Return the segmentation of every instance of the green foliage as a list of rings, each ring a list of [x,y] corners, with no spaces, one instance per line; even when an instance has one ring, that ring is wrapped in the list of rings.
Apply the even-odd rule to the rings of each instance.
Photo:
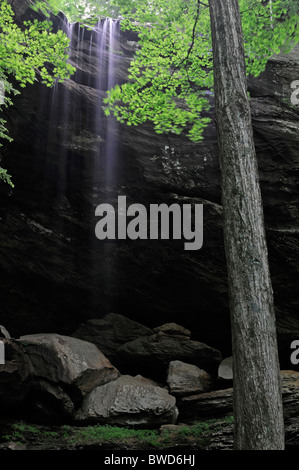
[[[242,17],[242,23],[244,42],[247,71],[254,76],[258,76],[264,69],[270,57],[282,51],[287,53],[299,40],[299,4],[297,0],[273,0],[269,2],[253,0],[240,0],[240,6]]]
[[[147,121],[152,123],[157,133],[168,133],[179,134],[187,128],[190,140],[197,141],[203,139],[203,131],[209,121],[207,114],[213,93],[212,52],[208,1],[186,0],[78,0],[73,3],[69,0],[38,0],[36,5],[56,12],[62,10],[71,21],[82,21],[88,24],[94,24],[100,16],[120,16],[122,29],[136,31],[139,36],[139,48],[129,68],[129,82],[108,91],[104,111],[107,116],[112,114],[121,122],[130,126],[143,124]],[[299,40],[298,26],[299,12],[298,0],[239,0],[242,20],[247,69],[248,73],[257,76],[263,71],[270,56],[281,51],[285,52]]]
[[[211,41],[209,10],[203,3],[195,0],[151,0],[112,0],[111,4],[119,6],[122,17],[122,28],[137,31],[139,35],[139,43],[140,47],[131,63],[129,71],[129,82],[108,91],[105,112],[107,116],[112,114],[121,122],[131,125],[138,125],[150,120],[158,133],[167,132],[178,134],[187,127],[190,140],[201,141],[203,131],[209,121],[205,114],[210,104],[209,97],[213,92],[212,48]],[[298,22],[299,16],[299,5],[297,0],[274,0],[270,1],[252,0],[240,0],[247,68],[248,73],[257,76],[263,71],[270,56],[282,50],[287,51],[299,40]]]
[[[213,93],[213,70],[209,10],[207,6],[208,1],[187,0],[33,0],[33,6],[47,14],[63,11],[70,21],[79,21],[92,27],[101,16],[120,17],[123,29],[137,31],[139,38],[139,47],[129,67],[129,82],[108,91],[104,109],[107,116],[112,114],[121,122],[130,126],[139,125],[148,121],[152,123],[157,133],[168,133],[179,134],[187,128],[189,138],[195,142],[203,139],[203,131],[210,120],[207,115]],[[0,79],[4,80],[6,88],[10,86],[7,79],[8,75],[13,75],[22,86],[35,81],[37,72],[46,85],[50,86],[56,78],[62,80],[71,73],[71,68],[67,62],[67,40],[61,32],[54,36],[50,31],[48,22],[27,22],[23,31],[15,25],[11,9],[4,0],[0,9]],[[264,69],[269,57],[282,51],[287,52],[299,39],[299,0],[239,0],[242,21],[247,70],[248,74],[258,76]],[[8,138],[4,121],[0,119],[0,137]],[[8,180],[9,176],[2,171],[0,178]],[[54,64],[53,72],[49,72],[48,63]],[[17,92],[11,88],[10,93]]]
[[[88,26],[93,26],[98,22],[99,18],[108,16],[116,19],[119,15],[119,8],[111,6],[111,1],[103,0],[35,0],[32,8],[37,11],[38,10],[42,11],[46,15],[52,13],[56,14],[62,11],[70,22],[79,22]]]
[[[185,127],[189,127],[189,135],[192,140],[200,140],[202,136],[202,131],[209,121],[208,117],[198,118],[209,106],[209,96],[213,81],[212,68],[212,52],[211,39],[206,33],[209,29],[209,18],[208,11],[205,7],[194,2],[182,2],[178,0],[162,0],[151,2],[151,7],[144,1],[139,2],[134,9],[134,21],[129,19],[128,2],[120,2],[123,6],[121,11],[125,16],[121,26],[126,29],[132,29],[138,32],[140,48],[131,64],[129,71],[129,82],[108,92],[106,114],[113,113],[117,119],[130,125],[138,125],[148,121],[152,122],[157,133],[169,132],[175,134],[180,134]]]
[[[13,423],[11,433],[4,435],[4,439],[8,441],[12,439],[16,440],[21,441],[25,433],[39,434],[40,431],[38,427],[29,424],[23,423]]]
[[[22,89],[28,84],[32,84],[39,78],[41,82],[51,87],[56,81],[60,82],[66,79],[74,72],[74,68],[68,63],[68,52],[69,40],[65,34],[59,30],[56,34],[52,32],[52,24],[48,21],[26,21],[21,28],[15,23],[13,10],[6,0],[2,0],[0,7],[0,80],[4,90],[4,99],[0,103],[0,113],[3,108],[12,104],[12,97],[20,92],[12,85],[12,78]],[[8,135],[5,121],[0,115],[0,139],[5,139],[12,140]],[[0,178],[13,186],[10,177],[4,169],[0,168]]]
[[[11,179],[11,175],[8,174],[6,169],[0,167],[0,180],[1,180],[7,183],[12,187],[14,187],[14,185]]]

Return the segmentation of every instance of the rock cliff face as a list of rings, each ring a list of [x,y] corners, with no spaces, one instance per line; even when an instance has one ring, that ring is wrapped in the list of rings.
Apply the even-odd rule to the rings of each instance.
[[[116,51],[105,49],[99,62],[99,43],[94,42],[96,34],[73,25],[71,61],[77,65],[76,76],[50,90],[39,84],[26,88],[7,112],[7,119],[14,142],[2,148],[2,164],[14,178],[15,190],[1,184],[0,278],[1,320],[15,337],[29,333],[52,332],[68,335],[89,318],[100,318],[110,312],[121,313],[152,328],[164,322],[177,322],[194,331],[194,338],[218,348],[226,355],[230,353],[230,332],[225,259],[222,237],[220,179],[216,133],[214,119],[205,132],[205,139],[199,144],[193,144],[184,136],[157,136],[149,125],[132,128],[121,126],[104,117],[101,108],[101,100],[108,83],[125,81],[128,64],[138,44],[134,35],[121,32]],[[299,336],[298,309],[298,212],[299,106],[291,104],[291,83],[299,77],[299,46],[289,54],[272,57],[265,72],[257,79],[249,79],[253,122],[263,198],[271,269],[276,305],[281,359],[289,369],[290,343]],[[126,196],[127,204],[140,203],[147,207],[151,203],[204,203],[204,242],[201,251],[185,251],[181,240],[133,240],[101,241],[95,238],[95,207],[104,202],[109,202],[116,208],[119,195]],[[55,18],[55,27],[66,28],[63,18]],[[111,52],[114,62],[111,69]]]

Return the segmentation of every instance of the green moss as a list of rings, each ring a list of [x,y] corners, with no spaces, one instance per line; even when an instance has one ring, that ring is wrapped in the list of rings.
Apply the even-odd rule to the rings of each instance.
[[[150,444],[154,444],[157,440],[159,436],[159,430],[139,430],[107,425],[91,425],[81,428],[77,428],[73,431],[72,436],[69,436],[70,441],[77,444],[84,443],[98,443],[105,442],[114,443],[127,442],[132,440]]]
[[[52,431],[46,430],[39,426],[29,424],[21,422],[11,424],[11,432],[1,437],[7,441],[12,440],[16,441],[17,439],[24,440],[28,434],[30,435],[34,435],[47,438],[58,436],[58,431]]]
[[[86,443],[109,443],[113,444],[130,443],[142,444],[144,446],[159,448],[164,448],[179,443],[183,443],[190,440],[194,444],[205,445],[214,432],[219,431],[222,427],[233,423],[233,417],[229,416],[221,419],[212,419],[200,422],[190,426],[181,426],[170,429],[166,428],[161,432],[158,430],[146,430],[123,428],[115,426],[103,425],[88,426],[81,428],[68,428],[66,437],[74,444],[78,445]]]
[[[192,426],[179,428],[178,433],[181,435],[186,437],[191,436],[195,438],[199,438],[211,435],[211,433],[219,431],[224,425],[228,425],[233,423],[233,416],[229,416],[222,419],[210,419],[206,421],[199,422]]]
[[[12,426],[12,427],[15,431],[16,432],[24,433],[25,432],[34,433],[38,433],[40,432],[40,428],[39,427],[24,423],[14,423]]]
[[[214,432],[219,431],[222,427],[233,423],[233,417],[225,417],[225,418],[205,420],[189,426],[187,425],[163,427],[162,430],[154,429],[134,429],[108,425],[92,425],[79,427],[68,425],[46,427],[46,426],[29,424],[22,422],[17,422],[11,425],[8,431],[2,437],[3,441],[29,442],[31,446],[36,446],[62,448],[75,448],[79,446],[97,445],[100,447],[107,445],[118,449],[122,448],[141,449],[164,449],[180,445],[189,446],[193,448],[204,449],[210,442]]]

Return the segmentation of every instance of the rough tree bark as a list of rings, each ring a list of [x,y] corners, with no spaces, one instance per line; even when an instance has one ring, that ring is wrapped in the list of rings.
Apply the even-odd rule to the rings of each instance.
[[[234,435],[235,449],[276,450],[284,450],[284,429],[280,379],[280,369],[277,348],[276,325],[271,280],[269,270],[267,249],[257,163],[254,145],[250,109],[247,93],[247,85],[242,32],[238,0],[209,0],[213,47],[214,83],[218,139],[222,177],[222,192],[224,235],[227,264],[232,334],[234,389]]]

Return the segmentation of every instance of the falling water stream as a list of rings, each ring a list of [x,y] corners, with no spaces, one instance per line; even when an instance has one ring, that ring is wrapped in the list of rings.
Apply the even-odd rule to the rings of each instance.
[[[108,190],[112,188],[115,182],[113,169],[117,163],[117,124],[115,120],[105,117],[102,109],[103,101],[106,91],[111,89],[117,82],[116,73],[119,57],[119,44],[120,28],[119,21],[109,18],[99,21],[95,27],[90,31],[85,28],[81,27],[79,23],[68,23],[65,19],[62,24],[62,28],[70,39],[71,61],[76,68],[75,75],[63,85],[57,83],[52,90],[50,114],[59,111],[59,119],[60,125],[55,129],[55,119],[50,119],[54,124],[48,135],[48,148],[51,148],[51,142],[56,141],[51,132],[59,133],[59,173],[58,178],[59,182],[58,193],[64,194],[67,188],[72,169],[75,164],[74,157],[69,150],[77,150],[83,140],[91,137],[93,146],[92,150],[95,156],[94,163],[94,183],[96,187],[100,180],[105,182],[105,186]],[[84,101],[87,97],[88,101],[93,100],[92,106],[88,106],[88,115]]]
[[[70,221],[72,214],[67,212],[69,207],[76,212],[75,219],[84,220],[88,226],[87,251],[90,250],[90,263],[86,268],[92,276],[96,291],[101,283],[103,294],[113,297],[111,280],[116,270],[113,246],[108,244],[99,247],[94,232],[95,221],[94,212],[96,205],[106,202],[111,202],[117,192],[117,168],[119,159],[118,138],[118,125],[115,119],[104,116],[102,99],[106,96],[106,92],[119,82],[118,71],[120,56],[120,22],[109,18],[100,20],[92,30],[83,27],[78,23],[70,23],[63,17],[60,27],[70,39],[70,61],[76,68],[75,74],[63,83],[56,83],[50,92],[44,86],[41,92],[41,105],[48,116],[48,126],[47,135],[40,136],[40,147],[46,147],[42,168],[43,180],[43,197],[53,199],[57,207],[57,213],[63,214],[56,221],[56,229],[61,237],[71,239],[80,228],[74,226],[70,229]],[[79,212],[86,210],[86,198],[90,209],[89,219]],[[75,266],[78,261],[73,260],[74,272],[82,271],[82,266]],[[37,165],[41,165],[41,155],[36,155]],[[61,245],[61,259],[65,256]],[[80,198],[83,202],[80,208]]]

